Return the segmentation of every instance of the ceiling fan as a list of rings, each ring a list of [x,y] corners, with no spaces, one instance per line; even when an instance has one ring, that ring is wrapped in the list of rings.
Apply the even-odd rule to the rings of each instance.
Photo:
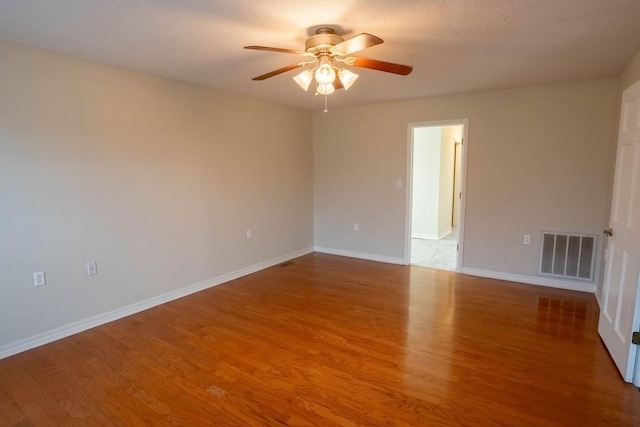
[[[245,46],[246,49],[296,54],[310,58],[281,68],[253,78],[253,80],[264,80],[298,68],[313,64],[312,68],[307,68],[293,78],[303,90],[308,91],[309,87],[315,78],[316,82],[316,95],[329,95],[337,89],[349,89],[358,77],[358,75],[345,68],[339,66],[343,64],[350,66],[366,68],[402,75],[409,75],[414,67],[399,64],[352,56],[351,54],[382,43],[382,39],[367,33],[360,34],[346,40],[335,33],[335,29],[328,27],[321,27],[316,30],[315,34],[305,41],[305,50],[299,50],[258,46]],[[326,111],[326,96],[325,98],[325,113]]]

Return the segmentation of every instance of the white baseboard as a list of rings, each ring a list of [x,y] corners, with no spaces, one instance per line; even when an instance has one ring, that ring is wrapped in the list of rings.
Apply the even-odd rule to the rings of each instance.
[[[602,309],[601,293],[599,292],[598,291],[596,287],[596,290],[594,292],[595,297],[599,307]]]
[[[404,259],[402,258],[391,257],[380,255],[364,253],[355,252],[337,249],[328,248],[320,247],[315,247],[314,250],[316,252],[328,254],[348,257],[361,259],[380,262],[395,264],[404,265]]]
[[[135,303],[112,311],[87,318],[23,339],[9,343],[0,347],[0,360],[11,356],[58,340],[75,334],[140,312],[154,307],[189,295],[221,284],[256,272],[313,252],[313,248],[307,248],[272,259],[226,274],[170,292]]]
[[[416,233],[412,233],[412,238],[423,239],[438,240],[438,236],[434,234]]]
[[[422,239],[439,240],[446,236],[452,232],[452,228],[450,228],[439,234],[434,234],[416,233],[412,233],[412,238]]]
[[[544,277],[537,277],[506,273],[470,268],[463,268],[461,273],[475,276],[521,283],[554,288],[594,293],[596,289],[596,284],[592,283],[585,283],[555,279]]]
[[[451,228],[448,229],[444,231],[445,232],[440,233],[438,239],[441,239],[448,235],[452,233],[453,229]]]

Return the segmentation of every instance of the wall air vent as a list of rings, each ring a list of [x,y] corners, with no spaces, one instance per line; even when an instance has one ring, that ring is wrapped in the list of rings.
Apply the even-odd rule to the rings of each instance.
[[[542,231],[542,240],[539,274],[543,275],[589,281],[593,281],[596,252],[597,235]]]

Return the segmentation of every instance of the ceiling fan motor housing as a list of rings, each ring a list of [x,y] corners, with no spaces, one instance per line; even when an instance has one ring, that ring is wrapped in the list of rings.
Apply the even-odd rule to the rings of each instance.
[[[307,39],[305,43],[305,51],[315,54],[325,52],[329,52],[332,47],[344,41],[343,38],[335,34],[335,30],[331,28],[320,28],[316,30],[316,34]]]

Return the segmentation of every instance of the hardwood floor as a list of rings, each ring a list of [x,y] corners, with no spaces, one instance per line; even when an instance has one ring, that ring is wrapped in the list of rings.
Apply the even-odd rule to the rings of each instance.
[[[596,333],[598,310],[594,295],[504,282],[417,267],[400,266],[313,253],[290,262],[0,361],[0,425],[23,426],[75,425],[82,426],[190,425],[241,426],[267,425],[422,426],[488,425],[541,426],[640,425],[640,391],[622,381]]]

